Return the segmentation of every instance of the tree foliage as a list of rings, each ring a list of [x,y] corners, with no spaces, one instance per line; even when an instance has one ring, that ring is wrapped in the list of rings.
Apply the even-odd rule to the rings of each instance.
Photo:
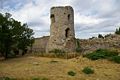
[[[120,26],[117,30],[116,28],[115,34],[116,34],[120,35]]]
[[[11,14],[7,13],[3,14],[0,13],[0,52],[2,55],[3,56],[6,58],[8,58],[8,55],[18,53],[20,49],[21,51],[22,49],[22,53],[24,54],[28,48],[28,47],[32,47],[32,45],[34,41],[34,39],[33,34],[34,34],[32,29],[28,28],[28,25],[27,24],[23,24],[20,22],[12,18],[11,19]]]
[[[99,33],[98,38],[104,38],[101,33],[100,35]]]

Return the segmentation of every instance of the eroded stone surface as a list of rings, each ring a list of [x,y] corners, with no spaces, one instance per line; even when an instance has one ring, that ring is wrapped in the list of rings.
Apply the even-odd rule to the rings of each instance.
[[[117,35],[113,34],[109,36],[103,39],[104,38],[100,38],[88,39],[78,39],[79,43],[80,43],[80,47],[82,51],[80,52],[84,54],[85,53],[89,53],[95,50],[100,48],[105,49],[109,49],[114,48],[118,50],[119,50],[120,53],[120,35]],[[34,44],[33,47],[33,51],[36,52],[44,52],[46,48],[49,38],[48,36],[46,37],[42,37],[38,39],[36,39]],[[70,45],[67,46],[72,47]],[[69,42],[66,43],[69,44]]]
[[[75,39],[74,24],[74,12],[73,8],[69,6],[64,6],[66,7],[59,6],[61,7],[52,7],[50,13],[51,13],[50,16],[51,21],[50,30],[50,37],[48,43],[46,47],[46,52],[48,52],[52,50],[57,49],[63,50],[67,52],[71,52],[75,51]]]

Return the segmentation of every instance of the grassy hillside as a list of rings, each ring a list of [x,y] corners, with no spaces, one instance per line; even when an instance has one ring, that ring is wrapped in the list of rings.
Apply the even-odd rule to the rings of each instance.
[[[7,77],[17,78],[17,80],[43,80],[41,79],[34,79],[37,78],[48,78],[46,79],[42,79],[45,80],[78,80],[120,80],[120,64],[115,63],[107,60],[100,60],[92,61],[86,58],[83,58],[82,56],[78,58],[68,59],[67,61],[67,59],[49,58],[42,57],[28,56],[24,56],[26,57],[16,58],[4,61],[0,61],[0,77],[6,76]],[[90,67],[95,70],[93,74],[86,74],[81,71],[86,67]],[[75,73],[75,76],[71,76],[67,74],[69,73],[67,72],[72,71]]]

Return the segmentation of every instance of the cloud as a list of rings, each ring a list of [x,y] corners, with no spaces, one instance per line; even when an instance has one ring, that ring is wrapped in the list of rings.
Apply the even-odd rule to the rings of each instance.
[[[76,13],[75,18],[75,23],[78,24],[79,23],[80,24],[93,25],[98,24],[104,21],[106,19],[99,19],[98,17],[98,19],[91,16],[80,15],[79,13]]]
[[[24,23],[28,23],[29,27],[33,29],[35,33],[35,37],[39,37],[47,35],[49,35],[50,27],[50,8],[54,6],[65,6],[69,5],[73,7],[74,8],[75,24],[76,37],[79,38],[88,38],[93,36],[97,36],[100,33],[104,35],[104,34],[113,33],[117,27],[117,25],[120,25],[120,5],[120,0],[1,0],[0,5],[1,9],[0,9],[3,13],[7,11],[8,12],[12,13],[13,16],[12,17]]]
[[[50,22],[49,18],[49,14],[45,12],[48,11],[46,7],[41,7],[44,5],[42,4],[38,4],[32,1],[31,1],[27,3],[23,6],[21,6],[23,7],[17,10],[16,9],[9,12],[12,13],[13,16],[12,17],[22,22],[23,23],[28,23],[29,27],[33,29],[35,33],[35,37],[38,37],[43,36],[49,32],[45,32],[49,30],[47,29],[51,29],[49,27]]]

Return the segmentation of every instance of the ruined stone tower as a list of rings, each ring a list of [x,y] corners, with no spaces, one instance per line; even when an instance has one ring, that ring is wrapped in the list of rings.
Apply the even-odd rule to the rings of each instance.
[[[74,12],[73,8],[69,6],[64,6],[66,7],[59,6],[61,7],[52,7],[51,9],[50,20],[51,18],[50,32],[50,36],[49,41],[46,48],[46,52],[47,52],[51,51],[55,49],[64,50],[66,52],[74,52],[75,50],[75,39],[74,24]]]

